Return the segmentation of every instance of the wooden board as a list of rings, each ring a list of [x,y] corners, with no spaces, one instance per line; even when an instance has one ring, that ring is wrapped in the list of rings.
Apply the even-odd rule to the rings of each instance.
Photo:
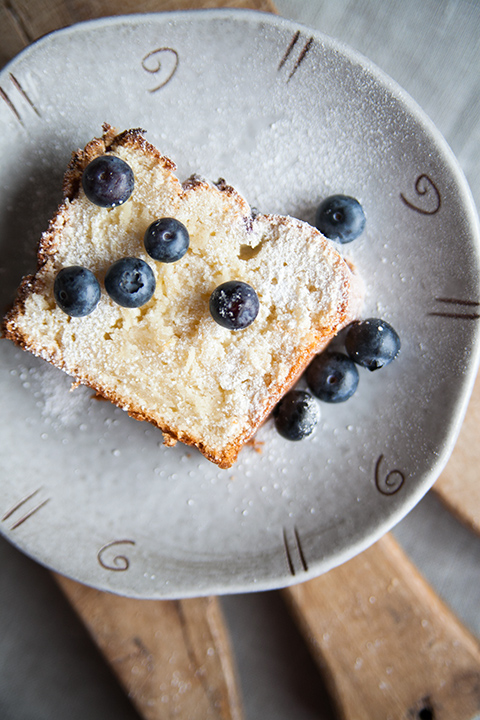
[[[480,426],[480,373],[477,378],[467,411],[456,445],[446,467],[435,484],[433,489],[442,501],[456,517],[476,533],[480,534],[480,445],[478,437]]]
[[[282,591],[325,677],[342,720],[472,720],[480,710],[480,648],[478,643],[436,595],[405,555],[391,535],[387,535],[362,554],[318,578]]]
[[[144,720],[158,720],[168,718],[191,720],[241,720],[243,715],[233,659],[227,632],[218,599],[214,597],[176,601],[156,601],[134,600],[101,592],[56,575],[57,581],[97,644]]]

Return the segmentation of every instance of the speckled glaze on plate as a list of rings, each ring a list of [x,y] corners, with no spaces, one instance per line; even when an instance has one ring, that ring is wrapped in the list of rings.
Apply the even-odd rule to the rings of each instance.
[[[0,73],[0,188],[1,308],[8,306],[22,275],[35,269],[35,244],[61,198],[61,180],[72,151],[100,133],[102,124],[146,128],[148,139],[176,162],[181,180],[196,172],[214,180],[223,177],[261,211],[289,214],[311,222],[319,200],[335,192],[351,194],[362,202],[368,219],[365,234],[342,251],[355,262],[367,285],[364,316],[379,316],[391,322],[403,339],[400,358],[377,374],[362,370],[357,394],[345,404],[321,406],[321,420],[314,436],[294,444],[280,438],[268,420],[231,470],[219,470],[195,451],[181,445],[165,449],[158,430],[132,419],[108,403],[96,402],[86,387],[70,391],[71,379],[4,340],[0,341],[1,441],[0,474],[0,529],[11,542],[46,566],[101,589],[141,598],[172,598],[276,588],[316,576],[366,548],[399,521],[429,489],[447,460],[460,426],[477,369],[480,296],[478,223],[468,187],[446,143],[415,103],[392,81],[365,59],[334,40],[275,16],[246,11],[214,10],[118,17],[89,22],[51,34],[28,48]]]

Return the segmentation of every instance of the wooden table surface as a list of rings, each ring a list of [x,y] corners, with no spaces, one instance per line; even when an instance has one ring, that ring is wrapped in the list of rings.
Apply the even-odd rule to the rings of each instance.
[[[276,0],[278,13],[329,33],[360,50],[407,89],[440,128],[456,154],[470,184],[478,208],[480,196],[480,6],[465,0],[440,1],[434,0],[376,3],[372,0]],[[137,714],[47,572],[24,557],[2,540],[0,546],[3,575],[0,593],[0,715],[8,720],[73,718],[134,720]],[[278,592],[226,597],[222,601],[239,670],[247,720],[330,719],[336,717],[317,670]],[[471,434],[461,440],[463,444],[438,485],[394,531],[396,537],[442,598],[446,600],[473,634],[480,638],[480,540],[473,530],[480,506],[470,489],[461,506],[470,510],[470,527],[460,524],[437,499],[441,494],[453,506],[452,498],[459,497],[455,481],[467,471],[470,487],[475,487],[477,472],[475,439],[476,413],[470,420]],[[0,64],[38,36],[50,30],[59,12],[64,12],[64,24],[105,13],[107,2],[76,3],[41,0],[5,0],[0,5]]]

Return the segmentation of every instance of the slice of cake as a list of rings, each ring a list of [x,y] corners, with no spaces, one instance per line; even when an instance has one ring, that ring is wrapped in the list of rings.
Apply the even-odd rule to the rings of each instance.
[[[104,134],[74,154],[64,180],[64,200],[39,243],[37,272],[23,280],[13,307],[4,320],[3,335],[27,350],[52,363],[138,419],[147,420],[160,428],[169,446],[178,440],[197,447],[207,458],[222,467],[230,467],[243,446],[306,367],[313,355],[324,347],[336,333],[359,313],[356,277],[331,243],[312,227],[294,218],[254,214],[245,200],[223,181],[213,184],[194,176],[182,185],[173,173],[175,165],[144,139],[142,130],[129,130],[120,134],[105,124]],[[97,157],[119,158],[128,165],[126,198],[119,205],[95,194],[95,181],[81,182],[86,167]],[[144,236],[155,222],[165,218],[186,229],[188,239],[177,259],[157,260],[146,251]],[[234,282],[250,294],[246,321],[236,325],[244,298],[228,297],[220,286]],[[134,307],[123,304],[121,292],[129,293],[136,277],[145,294]],[[68,282],[80,284],[84,314],[68,304]],[[119,269],[126,260],[140,269],[125,287]],[[113,184],[117,195],[126,189]],[[59,280],[66,268],[67,279]]]

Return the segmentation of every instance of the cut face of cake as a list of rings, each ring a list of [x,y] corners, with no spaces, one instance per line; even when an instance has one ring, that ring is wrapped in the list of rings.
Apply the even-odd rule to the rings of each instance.
[[[166,445],[180,441],[197,447],[207,458],[222,467],[231,467],[240,450],[312,359],[345,324],[357,317],[359,307],[356,277],[331,243],[310,225],[289,217],[254,215],[244,198],[221,180],[215,185],[194,176],[182,184],[173,173],[175,165],[144,139],[142,130],[130,130],[120,134],[105,125],[103,134],[74,155],[64,178],[64,200],[39,243],[37,273],[23,279],[14,306],[4,320],[3,334],[28,351],[48,361],[137,418],[150,421],[163,432]],[[87,198],[82,182],[83,171],[96,157],[117,157],[130,167],[134,180],[124,201],[109,208]],[[212,295],[222,284],[247,286],[255,308],[240,327],[225,326],[211,309]],[[166,217],[188,230],[188,247],[182,246],[179,259],[155,260],[146,250],[144,236],[153,223]],[[59,271],[79,265],[86,279],[77,281],[96,288],[86,315],[60,308],[65,292],[55,284]],[[148,289],[137,307],[127,306],[107,291],[127,258],[142,269],[136,277],[143,287],[144,270]]]

